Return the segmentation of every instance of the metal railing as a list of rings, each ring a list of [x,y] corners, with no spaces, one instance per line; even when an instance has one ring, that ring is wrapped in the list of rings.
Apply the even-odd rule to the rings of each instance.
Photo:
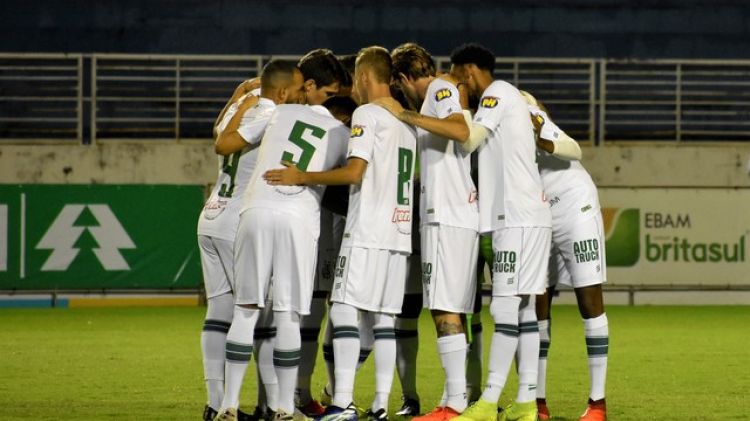
[[[0,143],[39,141],[82,143],[129,140],[150,141],[158,140],[173,141],[211,138],[211,124],[236,85],[244,79],[257,75],[264,64],[272,58],[295,59],[299,56],[153,55],[117,54],[37,54],[3,53],[0,57]],[[578,140],[594,144],[616,141],[750,141],[750,60],[721,61],[715,60],[628,60],[532,58],[498,58],[495,75],[532,93],[547,106],[556,122]],[[448,70],[450,63],[448,57],[435,57],[440,70]]]

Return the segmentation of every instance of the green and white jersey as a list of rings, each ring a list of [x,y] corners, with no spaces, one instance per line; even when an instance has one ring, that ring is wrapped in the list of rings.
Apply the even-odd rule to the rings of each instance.
[[[239,135],[248,143],[247,147],[231,155],[218,157],[218,175],[217,180],[199,218],[198,227],[198,235],[206,235],[234,242],[239,222],[239,215],[241,207],[241,199],[254,170],[258,154],[259,144],[272,113],[276,106],[274,102],[265,98],[260,98],[257,104],[246,111],[242,118],[238,131]],[[217,127],[218,134],[223,132],[231,119],[236,114],[239,103],[246,97],[242,97],[238,102],[230,105]]]
[[[420,165],[420,181],[421,185],[420,216],[421,224],[439,223],[473,230],[478,230],[478,215],[477,192],[471,177],[471,158],[469,153],[464,152],[459,143],[418,128],[418,141]],[[435,79],[429,84],[420,114],[441,119],[454,114],[461,115],[462,111],[456,86],[442,79]]]
[[[413,127],[400,121],[383,108],[372,104],[366,104],[357,108],[352,117],[352,125],[348,151],[348,158],[360,158],[368,162],[361,185],[350,186],[349,204],[345,230],[341,247],[356,247],[388,250],[411,253],[412,203],[413,174],[415,166],[416,132]]]
[[[335,119],[325,107],[290,104],[278,106],[271,117],[262,140],[256,167],[243,198],[242,212],[252,208],[266,208],[290,214],[310,221],[310,232],[317,238],[319,234],[320,224],[320,202],[326,186],[319,185],[309,186],[271,186],[262,177],[267,170],[282,168],[281,161],[293,161],[301,171],[312,172],[326,171],[345,163],[346,147],[349,131],[341,122]]]
[[[489,131],[489,136],[479,149],[479,184],[480,232],[485,233],[508,227],[551,227],[551,216],[549,207],[544,194],[540,175],[536,163],[536,147],[532,125],[526,101],[514,86],[504,81],[494,81],[483,93],[474,122],[483,126]]]
[[[570,161],[561,159],[542,150],[537,150],[538,166],[545,192],[551,207],[553,226],[559,226],[598,213],[600,206],[597,189],[590,175],[579,161]],[[542,118],[541,137],[554,142],[563,138],[564,132],[551,120],[549,116],[536,105],[529,104],[528,109],[531,114]]]

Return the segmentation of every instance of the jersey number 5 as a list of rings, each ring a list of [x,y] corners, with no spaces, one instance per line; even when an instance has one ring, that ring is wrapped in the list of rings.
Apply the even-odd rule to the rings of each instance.
[[[299,147],[302,151],[297,162],[295,164],[300,171],[306,171],[309,164],[316,149],[315,146],[303,138],[307,130],[313,136],[319,139],[323,138],[326,132],[324,129],[299,121],[297,121],[293,127],[288,139],[290,141]],[[282,154],[281,160],[284,161],[294,162],[294,154],[290,152],[286,151]]]
[[[397,203],[400,205],[409,205],[410,192],[411,186],[413,166],[413,151],[406,148],[399,148],[398,172],[397,199]]]

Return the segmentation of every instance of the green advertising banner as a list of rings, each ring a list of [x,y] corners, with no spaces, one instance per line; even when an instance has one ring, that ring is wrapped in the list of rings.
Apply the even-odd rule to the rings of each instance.
[[[199,287],[202,279],[196,236],[196,224],[204,199],[203,186],[143,185],[0,185],[0,290],[107,289],[183,289]]]

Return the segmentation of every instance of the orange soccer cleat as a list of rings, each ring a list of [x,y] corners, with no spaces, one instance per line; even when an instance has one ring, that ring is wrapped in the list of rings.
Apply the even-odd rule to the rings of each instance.
[[[550,420],[550,418],[551,418],[549,409],[546,403],[546,399],[538,399],[536,400],[538,412],[538,419],[542,421]]]
[[[586,410],[579,419],[579,421],[607,421],[606,410],[606,402],[604,399],[593,401],[589,399],[588,406]]]
[[[411,421],[448,421],[451,419],[460,415],[459,413],[451,408],[447,407],[438,407],[425,415],[414,417]]]

